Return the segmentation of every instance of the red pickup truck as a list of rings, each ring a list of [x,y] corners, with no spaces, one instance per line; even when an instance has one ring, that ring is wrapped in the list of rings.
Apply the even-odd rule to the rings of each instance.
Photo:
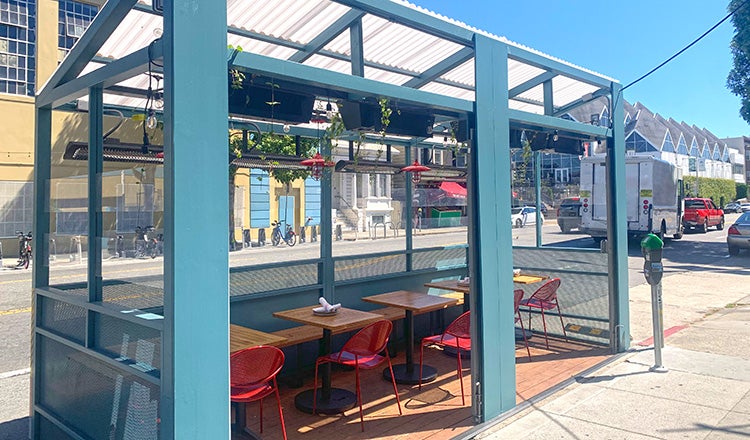
[[[699,229],[703,233],[707,232],[709,227],[716,226],[717,230],[722,230],[724,227],[724,212],[716,207],[711,199],[705,198],[687,198],[684,200],[685,208],[682,221],[684,229],[693,228]]]

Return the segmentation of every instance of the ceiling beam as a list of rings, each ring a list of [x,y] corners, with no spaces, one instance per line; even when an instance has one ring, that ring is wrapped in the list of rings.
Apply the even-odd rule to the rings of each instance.
[[[84,69],[88,63],[92,59],[122,21],[132,9],[137,0],[109,0],[104,5],[81,37],[42,88],[38,95],[42,97],[60,85],[77,77]]]
[[[352,9],[346,13],[328,27],[309,42],[304,49],[299,51],[287,59],[290,61],[302,63],[323,48],[327,44],[338,36],[355,22],[365,15],[365,12]]]
[[[442,75],[461,65],[474,57],[474,49],[470,47],[463,47],[455,53],[429,68],[420,75],[410,80],[402,85],[406,87],[419,88],[433,81]]]
[[[144,72],[148,69],[149,62],[162,58],[162,50],[161,39],[155,44],[148,46],[99,68],[87,74],[64,83],[42,95],[37,97],[37,107],[53,106],[52,108],[86,95],[90,87],[100,85],[105,89]]]
[[[509,98],[515,97],[545,82],[554,78],[558,74],[553,72],[545,72],[520,84],[514,87],[509,90]]]

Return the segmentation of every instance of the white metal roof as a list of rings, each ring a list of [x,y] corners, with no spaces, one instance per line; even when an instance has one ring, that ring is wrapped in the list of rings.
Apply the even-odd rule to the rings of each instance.
[[[319,35],[353,9],[334,0],[227,0],[229,28],[238,30],[227,34],[228,45],[240,46],[243,51],[281,59],[287,59],[308,45]],[[363,49],[365,64],[364,74],[366,78],[386,83],[400,85],[418,76],[447,57],[464,48],[462,44],[365,12],[362,17]],[[139,8],[132,10],[98,52],[98,60],[117,59],[144,47],[160,36],[162,31],[162,17],[149,12],[152,0],[138,0]],[[422,86],[422,90],[467,100],[474,100],[474,60],[470,59]],[[306,65],[343,73],[351,72],[349,32],[345,30],[304,61]],[[553,80],[553,100],[555,106],[563,106],[597,90],[596,86],[558,74]],[[389,0],[450,24],[497,39],[507,44],[609,81],[608,77],[579,67],[435,13],[402,0]],[[508,104],[512,108],[534,113],[543,113],[543,86],[539,85],[522,93]],[[516,60],[508,59],[509,89],[519,85],[543,73],[544,69]],[[105,103],[133,107],[142,107],[146,100],[127,96],[105,94]],[[120,85],[144,90],[148,88],[148,76],[143,74],[124,82]],[[102,62],[92,61],[83,73],[102,67]]]

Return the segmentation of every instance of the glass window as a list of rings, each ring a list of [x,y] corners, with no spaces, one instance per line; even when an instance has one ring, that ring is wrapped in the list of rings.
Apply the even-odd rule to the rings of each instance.
[[[0,0],[0,93],[6,93],[33,96],[35,91],[34,76],[35,61],[34,57],[35,33],[33,16],[36,9],[35,4],[36,0]]]
[[[58,27],[58,62],[61,62],[64,57],[83,34],[95,17],[98,11],[98,7],[86,5],[72,0],[59,0]]]

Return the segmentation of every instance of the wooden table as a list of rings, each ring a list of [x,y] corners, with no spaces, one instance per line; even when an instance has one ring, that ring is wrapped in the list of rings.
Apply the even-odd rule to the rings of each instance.
[[[466,294],[470,294],[470,285],[459,283],[459,280],[444,280],[440,281],[425,283],[424,286],[429,287],[460,292]],[[518,275],[514,275],[513,282],[517,284],[531,284],[543,281],[548,279],[548,277],[543,275],[530,274],[526,273],[522,273]]]
[[[468,284],[459,283],[459,280],[444,280],[440,281],[424,283],[424,287],[429,287],[460,292],[464,294],[464,309],[468,311],[468,297],[470,293],[470,285]],[[512,277],[515,284],[531,284],[541,282],[547,280],[549,276],[525,273],[521,273]],[[516,339],[519,340],[524,336],[520,333],[520,329],[516,329]],[[526,330],[527,339],[532,337],[530,330]]]
[[[323,334],[320,351],[322,355],[331,354],[331,337],[334,332],[338,333],[358,329],[372,323],[384,319],[381,315],[343,307],[339,309],[337,314],[330,316],[321,316],[313,314],[312,309],[316,307],[312,305],[304,307],[273,313],[274,317],[308,325],[316,326],[323,329]],[[322,386],[320,390],[307,390],[295,395],[295,406],[302,411],[312,414],[314,392],[317,392],[316,413],[323,414],[340,414],[356,405],[356,394],[350,391],[331,387],[331,363],[323,363],[322,368]]]
[[[287,338],[234,324],[230,324],[230,353],[232,353],[247,348],[261,345],[278,346],[287,340]]]
[[[433,381],[437,376],[437,371],[433,366],[423,365],[420,381],[420,372],[414,368],[413,356],[414,334],[414,314],[425,313],[446,308],[457,304],[458,300],[454,298],[444,297],[409,291],[401,290],[362,298],[363,301],[392,307],[405,309],[405,335],[407,343],[406,348],[406,364],[393,365],[393,374],[397,383],[414,384]],[[386,368],[383,372],[384,378],[391,380],[390,370]]]

